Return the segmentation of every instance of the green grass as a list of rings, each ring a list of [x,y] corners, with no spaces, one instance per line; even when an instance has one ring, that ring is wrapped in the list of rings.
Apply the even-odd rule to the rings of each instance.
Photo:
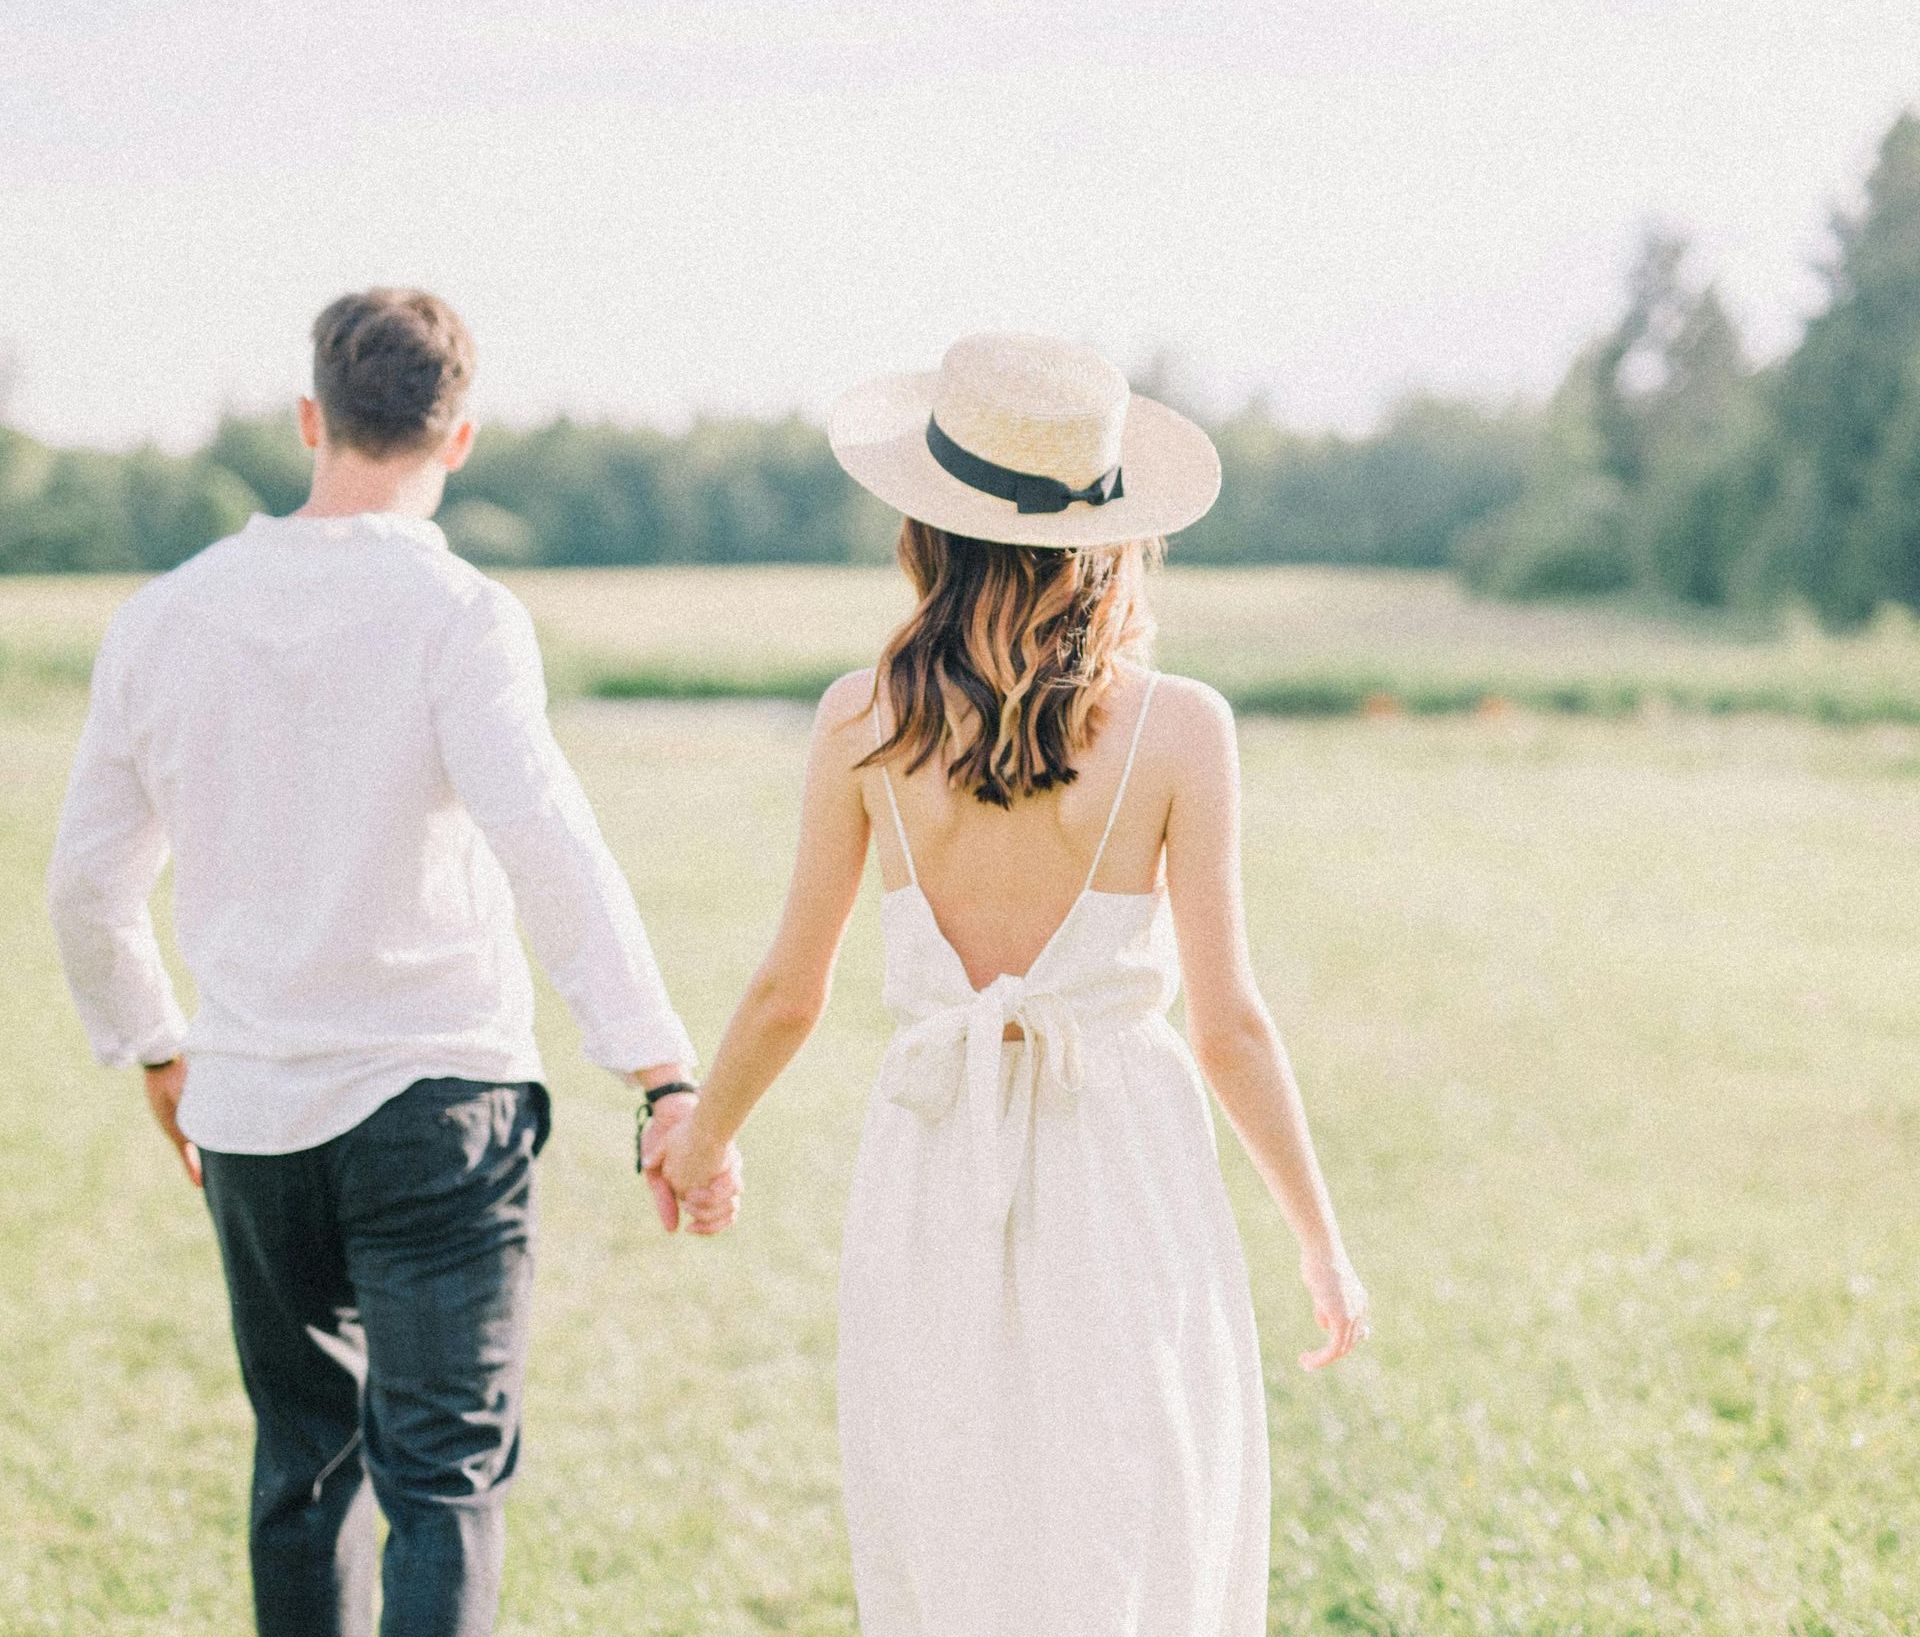
[[[1920,1221],[1911,1204],[1920,1151],[1919,734],[1760,721],[1592,721],[1518,716],[1245,724],[1248,892],[1256,964],[1295,1053],[1348,1236],[1377,1301],[1376,1340],[1340,1370],[1304,1379],[1290,1361],[1310,1334],[1286,1233],[1223,1129],[1223,1160],[1246,1239],[1267,1361],[1274,1484],[1273,1633],[1906,1633],[1920,1600]],[[579,1062],[565,1014],[542,998],[559,1122],[547,1157],[526,1466],[513,1506],[505,1633],[826,1634],[853,1630],[831,1415],[837,1235],[862,1103],[884,1041],[871,884],[850,940],[829,1020],[748,1131],[749,1197],[740,1228],[716,1244],[663,1239],[629,1170],[630,1097]],[[0,1380],[0,1631],[80,1637],[242,1631],[246,1429],[209,1228],[125,1077],[92,1069],[58,983],[39,888],[79,703],[68,689],[0,714],[0,953],[12,1071],[0,1080]],[[697,1038],[709,1048],[771,925],[791,844],[806,713],[790,706],[575,703],[558,715]]]
[[[1437,715],[1515,708],[1543,713],[1615,716],[1660,712],[1790,715],[1837,723],[1920,723],[1920,633],[1911,621],[1892,615],[1864,635],[1836,640],[1794,622],[1766,631],[1719,622],[1676,623],[1617,608],[1519,607],[1474,603],[1444,576],[1291,568],[1249,571],[1171,570],[1156,580],[1152,597],[1162,616],[1164,663],[1213,682],[1245,713],[1288,716]],[[839,672],[867,663],[908,605],[903,581],[893,571],[663,571],[511,576],[549,639],[559,690],[615,698],[814,697]]]
[[[1296,716],[1497,712],[1622,716],[1666,713],[1792,715],[1835,724],[1920,724],[1920,625],[1891,613],[1864,634],[1834,638],[1792,619],[1767,628],[1703,619],[1681,622],[1618,606],[1513,606],[1471,601],[1444,575],[1326,569],[1174,570],[1153,582],[1166,665],[1213,682],[1245,713]],[[502,576],[528,601],[543,632],[556,696],[813,699],[836,674],[869,662],[909,604],[903,579],[891,569],[748,569],[522,571]],[[0,694],[77,685],[105,619],[136,583],[125,579],[0,579]]]

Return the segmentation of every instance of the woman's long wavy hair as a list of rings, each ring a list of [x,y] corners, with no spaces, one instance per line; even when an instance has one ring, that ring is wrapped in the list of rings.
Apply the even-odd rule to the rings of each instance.
[[[1075,780],[1074,757],[1095,737],[1103,721],[1103,699],[1120,656],[1147,659],[1154,628],[1144,597],[1144,570],[1164,555],[1164,540],[1071,550],[1001,544],[958,536],[907,518],[900,533],[897,557],[920,597],[915,611],[890,640],[875,670],[874,704],[886,689],[893,730],[860,766],[903,760],[908,774],[940,756],[950,781],[997,807]]]

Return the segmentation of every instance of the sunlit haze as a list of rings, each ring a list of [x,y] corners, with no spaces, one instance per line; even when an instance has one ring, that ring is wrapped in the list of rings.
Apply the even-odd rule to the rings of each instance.
[[[1092,339],[1130,368],[1165,349],[1202,405],[1226,408],[1256,391],[1300,426],[1363,427],[1405,391],[1541,392],[1610,311],[1640,233],[1655,220],[1694,231],[1698,274],[1717,278],[1757,352],[1779,351],[1817,300],[1829,213],[1852,202],[1880,134],[1920,89],[1920,7],[1853,0],[1806,6],[1517,0],[1419,3],[947,4],[454,5],[322,0],[301,8],[15,2],[0,53],[0,334],[20,359],[10,418],[60,442],[190,444],[225,404],[258,408],[301,388],[310,316],[344,287],[421,282],[453,298],[479,335],[482,412],[522,422],[559,412],[674,424],[699,411],[818,411],[854,376],[931,362],[954,333],[981,327],[1033,327]]]

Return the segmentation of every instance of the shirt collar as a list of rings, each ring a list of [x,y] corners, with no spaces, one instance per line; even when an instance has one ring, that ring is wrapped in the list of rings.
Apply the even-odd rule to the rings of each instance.
[[[276,535],[289,540],[354,542],[371,538],[402,540],[440,549],[450,549],[442,529],[431,519],[388,513],[369,512],[337,517],[272,516],[254,512],[247,525],[248,533]]]

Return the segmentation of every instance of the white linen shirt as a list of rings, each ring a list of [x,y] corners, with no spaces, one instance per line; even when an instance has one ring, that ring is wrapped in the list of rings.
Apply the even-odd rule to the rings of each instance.
[[[693,1060],[692,1045],[668,998],[629,888],[547,723],[544,679],[531,622],[517,598],[453,554],[431,521],[370,513],[342,519],[262,518],[140,589],[114,619],[102,646],[50,870],[49,901],[61,958],[96,1056],[110,1066],[188,1056],[180,1126],[193,1141],[215,1151],[277,1154],[314,1146],[352,1127],[416,1079],[445,1076],[504,1082],[541,1079],[529,972],[515,929],[516,904],[530,944],[581,1026],[586,1055],[614,1072]],[[177,941],[199,1001],[188,1026],[162,964],[147,901],[171,852]]]

